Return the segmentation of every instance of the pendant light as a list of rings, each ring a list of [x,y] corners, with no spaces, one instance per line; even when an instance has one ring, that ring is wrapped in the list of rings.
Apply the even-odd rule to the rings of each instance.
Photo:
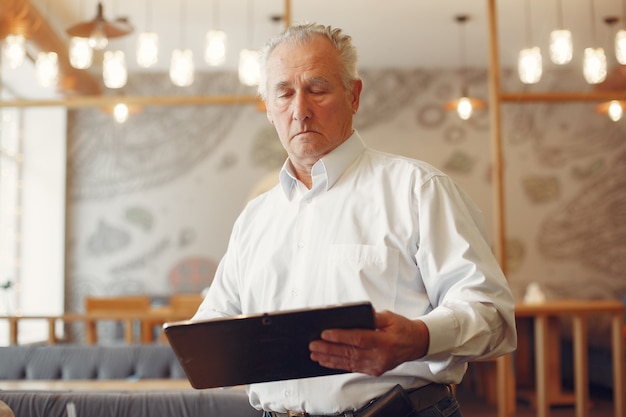
[[[86,37],[73,36],[70,40],[69,51],[69,56],[70,64],[73,68],[80,69],[86,69],[90,68],[93,62],[93,49],[89,43],[89,39]],[[83,2],[82,0],[78,0],[79,16],[82,16],[82,8]]]
[[[464,29],[466,23],[469,19],[469,15],[457,15],[455,20],[459,26],[459,54],[461,58],[462,83],[461,92],[461,97],[457,99],[447,102],[444,106],[445,110],[456,111],[461,120],[468,120],[472,115],[475,109],[484,108],[486,105],[484,101],[474,98],[470,98],[468,95],[468,90],[466,72],[467,72],[466,63],[466,53],[465,42],[466,38]]]
[[[607,65],[606,56],[603,48],[599,47],[595,48],[589,47],[584,49],[583,73],[586,81],[590,84],[597,84],[601,83],[606,79],[607,71]]]
[[[601,83],[606,79],[607,73],[607,62],[604,48],[600,47],[588,47],[584,49],[583,75],[588,84],[597,84]],[[590,13],[592,25],[592,34],[594,38],[594,43],[596,43],[597,35],[596,37],[595,17],[593,0],[590,0]]]
[[[617,122],[622,119],[624,112],[626,109],[626,101],[622,100],[613,100],[599,104],[596,108],[596,112],[600,114],[606,114],[612,121]]]
[[[170,69],[169,73],[171,81],[175,85],[183,87],[190,86],[194,80],[194,72],[193,53],[191,49],[185,49],[181,48],[173,50],[170,65]],[[180,39],[184,46],[185,40],[184,32],[185,24],[184,20],[185,16],[185,10],[186,0],[180,0]]]
[[[123,87],[127,81],[127,72],[124,52],[120,50],[116,51],[104,51],[103,68],[103,80],[106,87],[114,89]]]
[[[130,105],[122,101],[120,101],[113,106],[111,112],[115,121],[119,124],[125,123],[131,115],[141,112],[141,106],[135,105]]]
[[[615,36],[615,52],[617,60],[621,65],[626,65],[626,0],[623,0],[622,5],[622,21],[624,28],[618,31]]]
[[[114,118],[117,123],[124,123],[127,121],[129,114],[129,110],[128,106],[124,103],[119,103],[114,106],[113,112]]]
[[[227,36],[225,32],[221,30],[209,30],[206,35],[206,44],[204,56],[207,63],[212,66],[219,66],[225,62],[226,52],[226,46]]]
[[[123,96],[120,96],[120,100],[114,104],[105,106],[100,110],[107,114],[112,116],[115,121],[119,124],[123,124],[128,120],[130,116],[141,112],[143,108],[139,105],[131,104],[126,103]]]
[[[10,69],[15,69],[21,66],[24,61],[26,53],[25,50],[25,38],[23,34],[8,34],[3,41],[2,50],[3,57],[8,65]]]
[[[213,28],[206,33],[206,39],[204,55],[205,61],[212,66],[217,66],[223,64],[225,61],[227,36],[225,32],[219,29],[219,7],[218,0],[213,0],[212,27]]]
[[[59,75],[58,55],[54,52],[38,52],[35,64],[36,77],[39,83],[42,87],[50,87],[56,85],[58,81]]]
[[[240,82],[245,85],[250,86],[258,85],[260,78],[260,56],[258,51],[251,49],[243,49],[240,51],[238,72]],[[248,21],[245,29],[248,31],[248,45],[252,45],[253,31],[253,17],[252,2],[248,0],[247,5],[247,15]]]
[[[147,68],[151,67],[158,62],[158,57],[159,43],[158,34],[154,32],[143,32],[138,35],[137,48],[137,56],[136,54],[137,63],[140,67]]]
[[[189,49],[175,49],[172,53],[169,76],[173,84],[182,87],[184,87],[192,85],[194,80],[194,75],[193,52]]]
[[[89,40],[86,38],[76,37],[72,37],[70,41],[70,46],[69,50],[70,62],[71,66],[77,69],[85,69],[90,68],[93,62],[93,50],[89,43]]]
[[[626,108],[626,101],[622,100],[612,100],[600,104],[596,107],[596,111],[601,114],[606,114],[611,121],[617,122],[621,120],[623,116],[624,112]],[[604,21],[610,29],[609,30],[609,34],[613,34],[612,26],[618,22],[619,18],[616,16],[608,16],[604,18]],[[615,49],[616,57],[620,58],[619,57],[619,52],[617,38],[616,36],[616,42]]]
[[[45,88],[53,86],[58,82],[59,74],[58,56],[56,52],[51,52],[39,51],[35,63],[35,67],[36,77],[40,85]],[[49,0],[46,3],[46,13],[49,17]]]
[[[527,84],[534,84],[540,81],[542,74],[542,58],[540,48],[536,46],[528,46],[528,47],[521,50],[518,57],[518,74],[522,83]],[[526,0],[526,24],[527,44],[532,45],[532,38],[530,0]]]
[[[159,41],[158,34],[151,30],[151,9],[150,5],[151,0],[146,0],[146,31],[139,34],[137,41],[136,59],[139,66],[144,68],[148,68],[156,64],[158,60]]]
[[[98,2],[96,15],[92,20],[78,23],[65,30],[70,36],[75,37],[87,38],[91,47],[97,50],[102,50],[106,48],[110,39],[125,36],[132,32],[133,28],[126,21],[120,20],[113,22],[109,21],[104,18],[104,11],[102,2]]]
[[[250,86],[258,85],[260,78],[260,57],[258,51],[249,49],[241,49],[240,54],[238,73],[240,82],[245,85]]]
[[[553,30],[550,35],[550,57],[552,62],[558,65],[563,65],[568,63],[572,60],[573,54],[573,47],[571,31],[563,28],[563,15],[562,0],[557,0],[558,5],[557,12],[557,22],[558,24],[557,29]]]

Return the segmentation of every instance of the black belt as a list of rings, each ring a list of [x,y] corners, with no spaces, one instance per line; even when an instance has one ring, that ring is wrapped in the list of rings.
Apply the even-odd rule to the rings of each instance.
[[[442,400],[451,393],[450,385],[432,383],[416,389],[411,389],[406,391],[409,399],[415,411],[418,412],[430,407]],[[350,411],[332,415],[315,415],[297,411],[279,412],[268,412],[271,417],[327,417],[331,416],[342,417],[358,417],[364,411],[370,407],[378,399],[374,399],[361,409],[354,411]]]

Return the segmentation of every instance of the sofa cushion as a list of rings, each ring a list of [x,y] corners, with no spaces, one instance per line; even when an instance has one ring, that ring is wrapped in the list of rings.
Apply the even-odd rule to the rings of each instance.
[[[169,345],[122,345],[100,346],[66,345],[51,345],[49,346],[14,346],[0,347],[0,379],[16,380],[20,379],[43,380],[96,379],[121,379],[134,378],[139,379],[186,378],[177,358]]]

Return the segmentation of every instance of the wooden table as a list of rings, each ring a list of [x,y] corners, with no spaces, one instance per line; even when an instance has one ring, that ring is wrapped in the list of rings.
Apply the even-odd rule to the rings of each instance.
[[[620,301],[594,300],[590,301],[576,300],[556,300],[538,304],[516,304],[516,318],[530,318],[534,320],[535,384],[537,412],[537,417],[548,417],[551,405],[567,402],[575,403],[576,417],[587,417],[589,408],[588,367],[588,357],[587,318],[592,315],[602,314],[611,316],[611,342],[613,369],[613,390],[615,417],[624,417],[624,379],[625,375],[624,364],[624,314],[626,310]],[[574,397],[562,391],[561,383],[559,317],[571,317],[573,334],[574,376]]]
[[[0,390],[26,391],[31,390],[58,391],[135,391],[146,390],[150,391],[157,390],[194,390],[187,379],[143,379],[139,380],[127,379],[120,379],[118,380],[4,380],[0,381]]]

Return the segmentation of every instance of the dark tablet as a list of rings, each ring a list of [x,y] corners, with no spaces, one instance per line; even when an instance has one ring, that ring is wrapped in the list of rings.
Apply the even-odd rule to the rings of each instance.
[[[199,389],[336,374],[346,371],[325,368],[310,360],[309,342],[320,338],[322,330],[334,328],[352,328],[375,329],[372,305],[368,302],[362,302],[309,309],[293,310],[253,315],[245,315],[201,321],[186,321],[165,323],[163,329],[192,386]]]

